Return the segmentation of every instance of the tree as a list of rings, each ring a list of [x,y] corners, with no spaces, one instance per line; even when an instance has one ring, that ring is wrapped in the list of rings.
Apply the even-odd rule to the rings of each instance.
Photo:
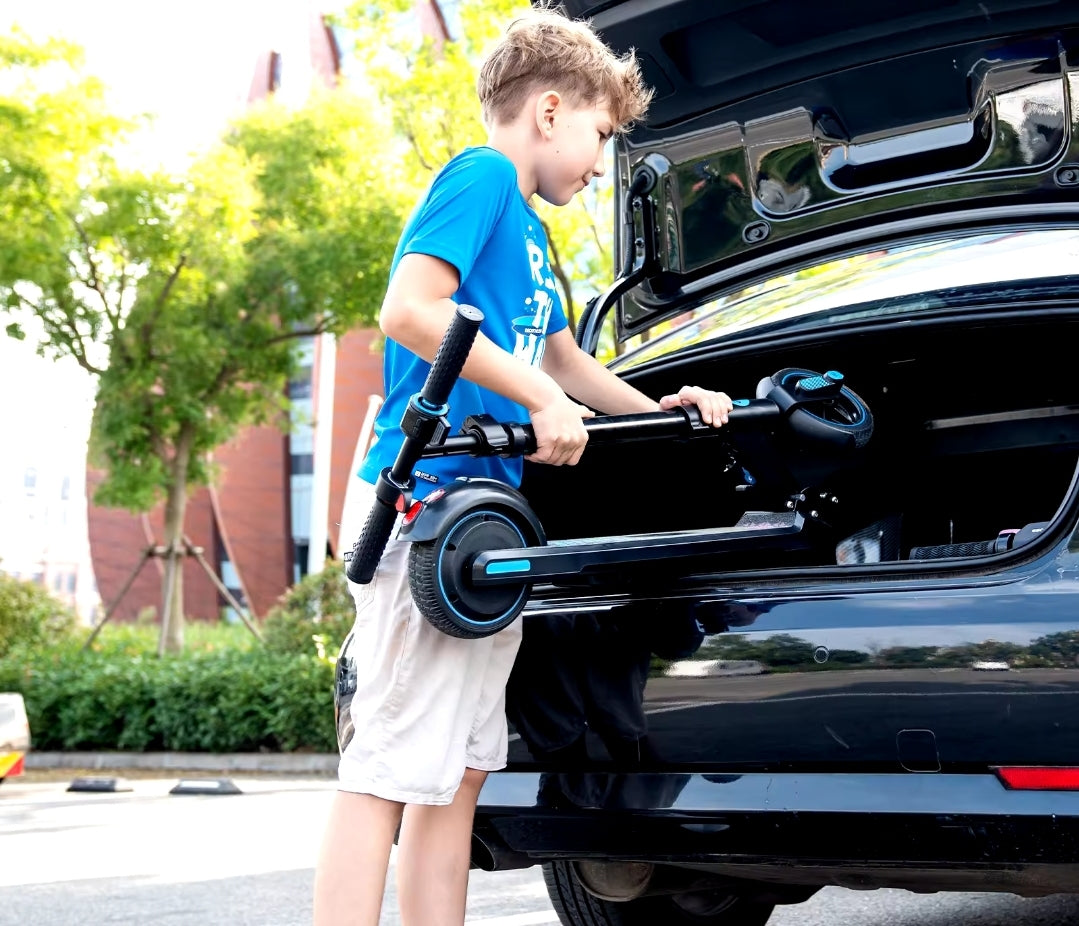
[[[11,218],[0,229],[0,298],[11,316],[8,331],[19,337],[32,319],[41,327],[43,353],[73,356],[99,383],[90,451],[108,470],[96,500],[142,512],[165,499],[166,580],[163,586],[161,651],[183,648],[182,554],[184,518],[189,490],[211,479],[210,452],[246,425],[273,420],[285,424],[286,388],[299,338],[372,322],[379,306],[401,214],[384,169],[392,161],[376,141],[384,136],[370,102],[343,94],[317,96],[295,113],[270,103],[242,120],[181,179],[118,168],[105,147],[121,127],[102,112],[98,85],[74,75],[56,94],[44,91],[40,81],[24,80],[0,104],[0,134],[6,139],[0,183],[0,217]],[[36,49],[17,36],[0,47],[0,64],[32,73],[48,61],[72,61],[69,47]]]
[[[444,43],[431,38],[417,39],[413,0],[386,0],[377,4],[359,0],[340,17],[342,24],[360,37],[355,52],[363,66],[364,76],[392,114],[394,130],[408,144],[401,168],[413,187],[414,196],[420,195],[439,168],[467,146],[484,144],[486,135],[475,90],[478,66],[483,53],[514,15],[530,8],[527,0],[474,0],[459,7],[461,37]],[[608,246],[613,218],[611,184],[598,182],[563,208],[540,202],[534,203],[548,238],[551,268],[556,278],[571,327],[575,327],[579,304],[609,283],[612,261]]]

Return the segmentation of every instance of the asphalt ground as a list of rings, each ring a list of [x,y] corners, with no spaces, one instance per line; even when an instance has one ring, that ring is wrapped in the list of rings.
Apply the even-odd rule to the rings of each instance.
[[[290,926],[309,923],[316,850],[334,790],[332,778],[285,775],[232,776],[240,795],[172,795],[177,777],[136,769],[123,776],[131,790],[113,793],[68,792],[72,772],[101,773],[100,769],[43,769],[0,785],[0,926],[85,926],[89,924],[152,924],[156,926]],[[1031,899],[991,893],[919,895],[897,890],[856,891],[828,887],[803,904],[777,908],[768,926],[1065,926],[1079,923],[1079,898],[1065,895]],[[472,926],[557,926],[558,920],[546,895],[540,868],[518,871],[472,874],[466,922]],[[400,925],[391,861],[381,926]]]

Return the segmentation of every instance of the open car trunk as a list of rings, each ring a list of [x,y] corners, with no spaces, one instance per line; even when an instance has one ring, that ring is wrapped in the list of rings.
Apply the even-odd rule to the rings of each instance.
[[[843,371],[847,385],[867,403],[875,419],[874,435],[862,450],[833,457],[804,448],[780,426],[765,434],[740,432],[736,424],[712,438],[632,442],[589,448],[577,468],[528,467],[523,489],[552,539],[732,526],[748,511],[784,511],[792,497],[805,493],[821,515],[811,547],[788,555],[742,548],[693,565],[697,572],[830,565],[881,560],[933,559],[955,551],[962,560],[983,551],[976,544],[995,540],[1000,532],[1051,520],[1065,499],[1079,460],[1079,379],[1074,375],[1072,354],[1079,329],[1079,313],[1065,305],[1033,315],[1017,305],[1011,309],[852,328],[817,342],[810,336],[710,352],[706,349],[627,376],[640,389],[658,396],[690,382],[751,398],[761,377],[787,367]],[[845,538],[876,528],[887,533],[877,556],[863,546],[855,560],[842,558]],[[931,546],[972,544],[967,550],[933,550]]]
[[[787,366],[839,371],[874,414],[875,430],[867,446],[834,462],[811,458],[781,430],[743,435],[734,424],[716,436],[684,441],[643,441],[589,448],[576,468],[527,467],[523,490],[552,540],[726,527],[743,521],[747,512],[784,512],[793,494],[828,513],[806,527],[797,549],[755,548],[743,541],[678,569],[630,565],[597,581],[537,586],[524,616],[524,638],[507,696],[516,735],[510,749],[511,769],[568,758],[560,751],[579,734],[574,762],[626,769],[729,771],[990,771],[998,765],[1079,762],[1079,691],[1073,677],[1079,639],[1074,597],[1077,564],[1064,539],[1075,527],[1074,491],[1079,450],[1079,387],[1071,357],[1079,330],[1075,305],[1041,302],[1036,313],[1020,302],[952,316],[852,324],[845,330],[749,342],[738,348],[707,348],[632,372],[632,382],[657,397],[692,382],[751,397],[761,377]],[[1022,548],[996,554],[990,546],[1003,532],[1042,525]],[[912,549],[952,545],[911,560]]]

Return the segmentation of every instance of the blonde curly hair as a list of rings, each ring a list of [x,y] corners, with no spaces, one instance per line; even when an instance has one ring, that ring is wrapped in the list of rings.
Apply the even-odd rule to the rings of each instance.
[[[646,113],[654,91],[645,85],[633,49],[620,58],[600,40],[587,22],[569,19],[555,6],[541,6],[522,15],[509,24],[501,38],[486,56],[478,75],[477,88],[485,122],[489,125],[513,121],[530,94],[540,89],[555,88],[574,106],[604,103],[608,106],[616,131],[626,131]]]

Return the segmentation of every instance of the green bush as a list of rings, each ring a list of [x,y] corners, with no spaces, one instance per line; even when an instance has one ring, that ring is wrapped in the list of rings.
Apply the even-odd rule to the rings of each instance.
[[[73,644],[21,658],[0,659],[0,690],[20,691],[26,701],[35,750],[164,750],[221,752],[254,751],[336,751],[332,701],[333,663],[310,655],[271,653],[262,648],[243,649],[223,648],[165,657],[120,651],[112,646],[100,652],[82,652]]]
[[[268,651],[280,653],[310,653],[323,657],[337,653],[354,622],[355,608],[341,564],[329,561],[321,572],[308,575],[284,594],[265,619],[263,629],[264,641]]]
[[[18,648],[39,648],[51,646],[70,635],[75,627],[75,616],[72,610],[38,585],[0,573],[0,657]]]

